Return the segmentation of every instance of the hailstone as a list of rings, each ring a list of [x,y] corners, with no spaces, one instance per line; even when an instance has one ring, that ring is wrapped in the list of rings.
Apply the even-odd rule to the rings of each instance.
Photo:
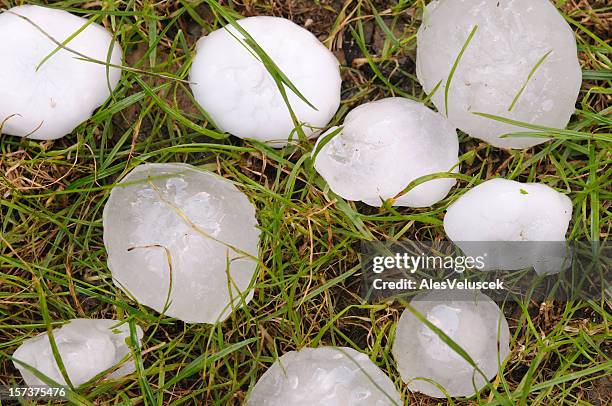
[[[257,264],[259,230],[255,216],[255,209],[246,196],[229,181],[213,174],[185,164],[142,164],[127,175],[112,191],[103,213],[104,241],[108,254],[108,264],[115,284],[141,303],[167,315],[192,323],[215,323],[228,317],[232,310],[249,302],[254,294],[249,287],[253,279]]]
[[[53,330],[53,334],[61,359],[71,383],[76,386],[80,385],[90,380],[99,374],[119,364],[131,352],[128,344],[130,337],[129,324],[122,324],[118,321],[107,319],[73,319],[61,327]],[[55,360],[47,331],[34,337],[25,340],[13,355],[15,359],[27,364],[61,385],[67,385]],[[19,362],[14,361],[14,365],[20,372],[27,386],[47,386],[44,382]],[[130,359],[118,368],[114,369],[106,378],[118,378],[129,374],[135,371],[134,360]],[[138,346],[143,335],[142,328],[136,325]]]
[[[443,117],[419,103],[406,99],[397,97],[383,99],[358,106],[347,115],[341,129],[335,127],[319,138],[316,147],[315,168],[327,182],[332,191],[348,200],[362,201],[369,205],[379,207],[384,200],[394,197],[401,192],[413,181],[420,177],[440,172],[457,171],[458,155],[458,138],[454,127]],[[443,199],[456,182],[454,178],[440,178],[424,182],[395,200],[394,206],[427,207]],[[324,145],[330,136],[334,136]]]
[[[478,112],[499,116],[526,123],[555,128],[565,128],[574,110],[582,79],[573,32],[550,0],[436,0],[427,6],[417,37],[417,76],[426,93],[430,94],[437,84],[442,83],[431,99],[439,111],[446,113],[445,88],[453,66],[458,61],[448,89],[448,118],[460,129],[472,136],[484,140],[497,147],[506,148],[527,148],[547,141],[547,138],[521,137],[500,138],[503,134],[531,131],[523,127],[507,124],[472,114]],[[464,52],[459,59],[460,50],[467,44]],[[468,44],[468,38],[474,30],[473,36]]]
[[[547,185],[535,183],[522,183],[510,180],[496,178],[484,182],[470,190],[450,205],[444,218],[444,228],[447,236],[461,248],[467,256],[485,256],[485,269],[513,270],[533,266],[538,273],[547,274],[559,272],[566,261],[565,237],[572,214],[572,202],[567,196],[556,191]]]
[[[245,406],[374,406],[401,405],[401,398],[392,381],[364,354],[347,347],[322,347],[320,348],[306,348],[299,351],[291,351],[280,357],[262,376],[253,389]]]
[[[196,99],[213,120],[217,127],[240,138],[250,138],[268,142],[277,147],[287,144],[289,138],[298,139],[291,116],[276,83],[264,65],[244,41],[244,36],[230,24],[201,38],[198,42],[190,73],[191,87]],[[264,16],[257,16],[239,20],[238,24],[246,31],[274,62],[300,92],[316,109],[312,108],[287,87],[285,89],[289,102],[299,121],[308,124],[302,128],[307,135],[314,135],[316,128],[326,126],[339,107],[341,82],[339,70],[339,63],[333,54],[319,42],[317,38],[308,31],[284,18]]]
[[[397,326],[392,351],[397,363],[397,368],[403,381],[407,383],[410,390],[438,398],[446,396],[432,381],[444,388],[449,397],[472,396],[497,374],[498,367],[509,354],[509,329],[507,321],[497,305],[485,295],[477,291],[434,291],[418,294],[411,302],[411,306],[432,324],[441,330],[468,354],[485,376],[480,373],[465,359],[450,346],[443,341],[436,333],[407,309],[402,313]]]
[[[0,96],[0,133],[41,140],[57,139],[69,133],[77,126],[91,116],[93,111],[105,102],[120,80],[121,70],[95,62],[79,59],[83,56],[114,65],[121,65],[122,49],[103,26],[61,10],[32,5],[25,5],[12,8],[0,14]],[[59,47],[40,30],[79,54],[62,49],[52,54]],[[76,36],[65,43],[65,41],[78,32]]]

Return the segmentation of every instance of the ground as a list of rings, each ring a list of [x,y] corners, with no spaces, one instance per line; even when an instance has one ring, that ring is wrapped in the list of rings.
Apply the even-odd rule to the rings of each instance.
[[[358,293],[360,241],[370,236],[443,240],[442,220],[445,208],[465,191],[469,182],[462,179],[445,200],[428,209],[377,209],[331,197],[307,158],[314,144],[306,142],[279,151],[231,137],[211,139],[198,130],[207,124],[184,82],[197,38],[220,26],[220,16],[212,12],[209,1],[48,1],[44,3],[87,17],[99,15],[98,21],[115,33],[126,55],[126,63],[140,71],[126,71],[112,99],[70,135],[59,140],[42,142],[1,135],[0,141],[0,385],[19,385],[20,377],[8,357],[24,339],[76,317],[129,319],[144,327],[145,335],[138,372],[113,382],[94,382],[76,391],[73,404],[165,404],[239,405],[264,371],[282,353],[308,346],[330,345],[347,346],[362,350],[391,377],[407,405],[457,404],[602,405],[612,404],[610,348],[610,303],[605,298],[598,301],[528,303],[504,308],[512,333],[511,354],[493,387],[470,400],[437,400],[409,392],[399,378],[390,349],[396,322],[404,306],[397,302],[367,304]],[[214,171],[236,182],[257,207],[262,234],[260,255],[263,261],[252,302],[219,326],[191,325],[163,317],[130,301],[111,281],[102,238],[102,209],[113,184],[138,163],[145,162],[186,162]],[[372,1],[249,0],[216,2],[242,16],[266,14],[286,17],[309,29],[335,53],[342,65],[343,103],[332,123],[340,122],[347,111],[363,102],[404,93],[420,99],[426,98],[415,78],[415,33],[420,23],[422,0]],[[610,141],[583,139],[556,140],[524,151],[502,151],[461,134],[462,173],[474,183],[499,175],[521,181],[541,181],[571,195],[575,211],[568,236],[576,239],[607,240],[610,229]],[[612,8],[606,0],[555,1],[576,34],[585,81],[569,129],[610,137],[610,110],[612,71],[610,40]],[[24,2],[0,0],[5,8]],[[388,31],[403,41],[395,47]]]

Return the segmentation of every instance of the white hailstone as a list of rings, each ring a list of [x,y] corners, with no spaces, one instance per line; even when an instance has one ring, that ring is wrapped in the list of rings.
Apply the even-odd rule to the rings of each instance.
[[[419,177],[440,172],[457,171],[458,155],[458,139],[456,131],[445,118],[417,102],[402,98],[387,98],[361,105],[349,112],[339,132],[324,145],[325,136],[338,130],[336,126],[319,138],[315,151],[320,148],[315,163],[315,168],[327,182],[333,192],[348,200],[362,201],[369,205],[379,207],[383,200],[394,197]],[[425,207],[432,205],[445,197],[456,182],[454,178],[440,178],[422,183],[397,199],[393,204],[398,206]]]
[[[232,310],[249,302],[254,294],[249,287],[253,279],[257,264],[259,232],[254,207],[247,197],[229,181],[209,172],[199,170],[191,165],[172,163],[168,164],[144,164],[137,167],[124,178],[112,191],[103,211],[104,242],[108,253],[108,264],[114,283],[139,302],[158,311],[190,323],[215,323],[228,317]]]
[[[31,5],[25,5],[12,8],[0,14],[0,88],[0,131],[6,134],[40,140],[57,139],[69,133],[81,123],[91,117],[93,111],[105,102],[119,81],[121,73],[119,68],[111,68],[95,62],[81,60],[82,56],[116,65],[121,65],[122,52],[118,43],[113,40],[111,34],[102,26],[61,10]],[[82,28],[81,32],[64,45],[79,54],[62,49],[51,55],[59,47],[41,31],[62,44]]]
[[[298,139],[289,111],[274,80],[263,64],[244,41],[244,36],[230,24],[201,38],[198,42],[190,73],[191,87],[197,100],[219,128],[238,137],[269,141],[274,146],[285,146],[289,138]],[[334,55],[318,41],[316,37],[308,31],[286,19],[266,16],[258,16],[239,20],[238,24],[246,31],[274,62],[300,92],[317,110],[309,106],[291,90],[285,86],[289,102],[298,119],[311,127],[325,127],[339,107],[341,82],[338,62]],[[313,134],[313,129],[304,125],[304,132],[308,135]]]
[[[306,348],[299,351],[291,351],[280,357],[262,376],[253,389],[245,406],[374,406],[401,405],[401,398],[390,378],[364,354],[347,347],[322,347],[320,348]]]
[[[53,334],[61,359],[71,383],[76,386],[80,385],[92,379],[97,375],[118,365],[131,352],[128,344],[130,337],[129,325],[115,320],[105,319],[73,319],[61,327],[53,330]],[[12,356],[16,359],[27,364],[61,385],[67,385],[62,375],[54,357],[47,332],[25,340]],[[46,386],[45,382],[24,366],[14,361],[14,365],[20,372],[27,386]],[[135,371],[134,359],[130,359],[108,374],[105,378],[119,378]],[[136,330],[139,347],[143,334],[142,329],[136,325]]]
[[[453,66],[473,29],[477,26],[476,30],[459,61],[452,78],[448,93],[448,118],[460,129],[497,147],[506,148],[526,148],[548,141],[544,138],[522,137],[499,138],[506,133],[532,131],[524,128],[471,114],[477,112],[486,113],[536,125],[564,129],[573,113],[582,78],[573,31],[549,0],[435,0],[427,6],[417,38],[417,76],[425,91],[430,94],[437,84],[441,83],[432,100],[440,112],[445,113],[445,86]]]
[[[486,181],[470,190],[449,206],[444,219],[444,228],[448,237],[458,245],[469,256],[481,256],[487,253],[485,263],[486,270],[496,269],[511,270],[534,266],[537,272],[543,274],[559,272],[566,253],[564,240],[572,214],[572,202],[567,196],[543,184],[519,182],[498,178]]]
[[[398,323],[392,350],[402,379],[411,391],[420,392],[433,397],[447,397],[431,380],[441,386],[451,397],[472,396],[497,374],[498,367],[509,354],[509,329],[507,321],[497,305],[485,295],[477,291],[432,291],[418,294],[411,302],[411,306],[432,324],[441,330],[468,354],[485,376],[475,370],[473,366],[446,343],[431,329],[407,309],[402,314]]]

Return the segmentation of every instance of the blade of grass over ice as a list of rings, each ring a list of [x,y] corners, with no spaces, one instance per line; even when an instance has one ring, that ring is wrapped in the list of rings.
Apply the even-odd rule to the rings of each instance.
[[[35,70],[37,71],[41,68],[43,64],[64,47],[77,36],[81,33],[88,27],[92,24],[96,22],[98,15],[95,15],[84,24],[76,31],[71,35],[61,42],[61,46],[59,45],[52,51],[42,59],[40,63],[36,66]]]
[[[188,83],[188,82],[172,76],[174,75],[157,73],[143,70],[123,65],[117,65],[104,61],[97,60],[66,46],[50,35],[37,24],[29,18],[5,9],[0,9],[0,11],[9,13],[18,17],[26,21],[33,26],[55,44],[59,48],[78,56],[75,59],[106,66],[107,68],[114,68],[126,71],[147,75],[154,76],[166,79]]]
[[[23,367],[38,379],[48,386],[54,388],[58,388],[63,387],[62,385],[43,374],[32,366],[20,360],[14,358],[10,356],[6,355],[6,356],[7,359]],[[84,406],[93,406],[93,403],[90,402],[85,398],[76,393],[73,388],[69,387],[65,387],[65,398],[69,401],[71,405]],[[0,358],[4,358],[4,354],[0,354]]]
[[[552,50],[550,50],[541,57],[534,66],[529,73],[526,79],[524,84],[523,84],[511,103],[508,109],[509,112],[511,112],[515,106],[526,87],[529,82],[537,70],[545,61],[552,52]]]
[[[317,141],[316,148],[312,151],[311,156],[311,160],[313,165],[318,155],[321,151],[335,136],[339,135],[342,131],[342,127],[338,127],[329,133],[323,136]]]
[[[540,137],[544,134],[556,135],[570,139],[597,140],[605,142],[612,142],[612,133],[592,133],[569,130],[559,129],[533,124],[519,121],[491,114],[478,112],[473,112],[472,114],[504,123],[538,131],[531,136]],[[520,137],[529,136],[530,133],[526,132],[519,134]],[[510,134],[502,136],[503,137],[511,136]]]
[[[441,329],[429,321],[429,320],[416,310],[408,303],[406,307],[420,322],[424,324],[438,336],[438,338],[446,344],[462,358],[471,365],[474,371],[481,375],[486,383],[486,385],[496,397],[500,396],[488,380],[486,375],[479,367],[470,355]]]
[[[294,123],[294,127],[298,134],[298,138],[303,142],[307,140],[307,136],[303,130],[302,125],[295,113],[291,105],[285,89],[285,85],[299,98],[314,110],[318,110],[297,88],[281,70],[265,51],[243,27],[238,24],[237,20],[220,5],[215,0],[206,0],[213,10],[220,15],[240,33],[244,37],[244,41],[248,47],[255,53],[273,79],[280,93]]]
[[[318,109],[312,104],[306,98],[279,68],[276,64],[258,44],[248,32],[238,24],[237,20],[220,5],[215,0],[206,0],[213,10],[220,15],[242,35],[245,37],[245,41],[250,48],[255,52],[270,74],[277,76],[280,81],[285,85],[297,96],[310,107],[315,110]]]
[[[464,44],[452,66],[449,74],[446,81],[444,91],[445,116],[448,117],[448,97],[450,88],[454,74],[459,63],[465,51],[470,43],[476,32],[478,28],[478,25],[475,25],[470,32]]]

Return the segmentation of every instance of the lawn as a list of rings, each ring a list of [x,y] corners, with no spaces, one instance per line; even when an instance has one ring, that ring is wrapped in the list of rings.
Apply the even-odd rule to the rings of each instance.
[[[506,151],[460,133],[461,179],[444,200],[427,209],[375,208],[335,197],[314,169],[310,157],[315,143],[302,140],[280,150],[223,134],[210,125],[188,89],[187,76],[197,38],[225,24],[224,16],[276,15],[286,17],[314,33],[340,59],[343,82],[342,104],[330,125],[338,125],[349,110],[364,102],[394,95],[427,100],[415,76],[416,31],[421,21],[423,0],[369,1],[246,0],[242,1],[190,0],[169,1],[127,0],[80,1],[41,2],[94,20],[113,32],[124,51],[126,69],[112,98],[71,134],[57,141],[37,141],[2,135],[0,143],[0,385],[22,385],[22,380],[9,357],[23,340],[74,318],[114,318],[141,325],[145,332],[142,348],[136,355],[138,372],[117,380],[93,382],[70,392],[72,404],[215,405],[241,405],[261,374],[284,352],[323,345],[346,346],[364,352],[392,378],[407,405],[455,404],[612,405],[610,299],[602,294],[599,300],[528,302],[503,306],[511,331],[511,353],[491,386],[472,399],[437,400],[407,390],[396,369],[391,349],[396,323],[405,305],[397,301],[370,304],[361,298],[359,256],[362,240],[410,238],[431,241],[445,240],[442,221],[446,207],[473,186],[494,177],[546,184],[572,197],[574,213],[567,238],[581,240],[608,240],[611,222],[611,156],[612,6],[605,0],[559,0],[555,2],[575,32],[584,81],[568,133],[531,149]],[[259,269],[253,301],[219,325],[188,324],[163,316],[134,302],[112,283],[102,237],[102,210],[113,185],[142,162],[185,162],[217,173],[234,182],[256,206],[261,232]],[[25,2],[1,0],[3,9]]]

